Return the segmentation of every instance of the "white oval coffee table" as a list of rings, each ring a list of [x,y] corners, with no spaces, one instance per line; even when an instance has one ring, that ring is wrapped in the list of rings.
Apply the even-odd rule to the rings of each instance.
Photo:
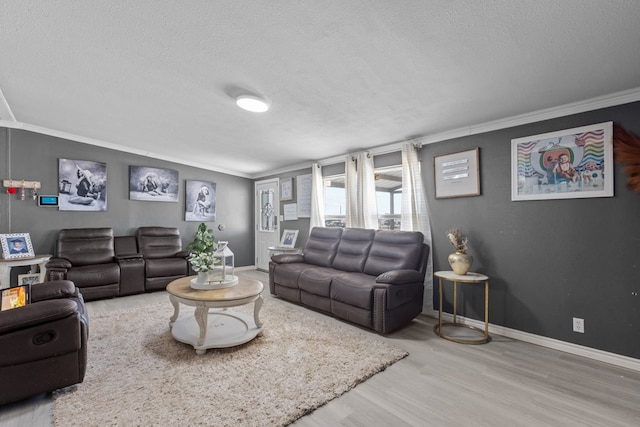
[[[200,290],[191,288],[190,284],[193,276],[173,280],[166,288],[171,302],[174,308],[174,312],[170,319],[170,327],[172,334],[176,340],[193,346],[198,355],[202,355],[210,348],[224,348],[244,344],[262,333],[262,324],[259,318],[259,312],[264,301],[261,296],[264,286],[260,281],[246,278],[239,278],[238,283],[234,286],[228,288],[211,290]],[[228,310],[228,308],[249,304],[254,302],[253,316],[244,313]],[[194,314],[179,317],[180,304],[196,307]]]

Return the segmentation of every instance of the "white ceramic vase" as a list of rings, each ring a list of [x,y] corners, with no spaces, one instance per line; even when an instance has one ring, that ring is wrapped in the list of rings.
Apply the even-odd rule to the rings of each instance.
[[[199,271],[197,276],[196,283],[200,285],[208,284],[210,272],[208,271],[205,272],[201,271]]]

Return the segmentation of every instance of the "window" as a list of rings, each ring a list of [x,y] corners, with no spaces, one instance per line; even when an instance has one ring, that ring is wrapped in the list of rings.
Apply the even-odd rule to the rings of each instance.
[[[402,170],[400,165],[375,169],[376,187],[376,194],[379,229],[388,230],[399,230],[401,217]],[[325,227],[345,227],[346,221],[346,203],[345,174],[332,176],[324,177],[325,201]]]
[[[324,188],[325,192],[324,196],[325,200],[325,227],[345,227],[346,219],[346,203],[345,180],[345,175],[336,175],[338,176],[324,177]]]
[[[401,222],[401,205],[402,183],[402,166],[396,166],[375,169],[376,195],[378,214],[378,228],[382,230],[399,230]]]

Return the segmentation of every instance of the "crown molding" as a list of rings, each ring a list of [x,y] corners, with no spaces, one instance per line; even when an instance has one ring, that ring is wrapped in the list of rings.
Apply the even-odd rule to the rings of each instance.
[[[640,101],[640,87],[631,89],[560,106],[540,110],[461,128],[445,132],[422,136],[366,149],[374,156],[401,150],[403,144],[409,142],[425,145],[453,139],[522,125],[629,103]],[[255,179],[281,174],[311,167],[314,162],[308,162],[289,166],[284,168],[251,174],[215,167],[197,162],[185,161],[164,155],[137,149],[96,139],[81,136],[16,121],[14,116],[0,89],[0,119],[4,114],[10,116],[12,120],[0,120],[0,127],[20,129],[106,148],[208,170],[246,178]],[[323,159],[317,161],[321,166],[338,163],[344,160],[345,153],[341,155]]]
[[[367,149],[374,156],[402,150],[402,145],[408,142],[425,145],[467,136],[484,133],[566,116],[629,103],[640,101],[640,87],[555,107],[540,110],[461,128],[429,135],[425,135]],[[253,178],[262,177],[309,167],[312,163],[306,163],[282,169],[267,172],[254,175]],[[342,162],[347,154],[346,151],[343,155],[327,158],[317,161],[321,166]]]
[[[0,127],[31,131],[32,132],[87,144],[128,153],[184,165],[240,177],[253,179],[250,175],[236,171],[214,167],[201,163],[177,159],[173,156],[168,156],[108,142],[102,140],[86,137],[20,122],[0,120]]]

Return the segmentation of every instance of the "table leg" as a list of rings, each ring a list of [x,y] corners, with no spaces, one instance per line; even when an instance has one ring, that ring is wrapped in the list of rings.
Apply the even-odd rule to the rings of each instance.
[[[197,346],[202,346],[204,343],[207,331],[208,317],[208,308],[202,304],[197,306],[195,310],[194,316],[199,328],[200,333],[197,342]]]
[[[453,292],[454,290],[453,299],[453,323],[457,325],[457,283],[454,279],[453,284]]]
[[[263,304],[263,299],[260,294],[254,304],[254,319],[255,323],[258,328],[262,327],[262,323],[259,318],[259,313]]]
[[[49,261],[47,260],[44,261],[38,264],[39,268],[39,272],[40,276],[39,279],[41,283],[45,281],[46,277],[46,263]]]
[[[489,307],[489,283],[487,280],[485,283],[485,332],[484,334],[487,339],[489,335],[488,331],[489,319],[488,320],[489,315],[488,313]]]
[[[172,304],[174,308],[174,312],[170,319],[170,329],[172,328],[174,323],[177,319],[179,314],[179,303],[171,294],[169,297]]]
[[[442,278],[439,278],[439,321],[438,332],[441,337],[442,335],[442,323],[443,297]]]
[[[7,264],[3,263],[0,263],[0,289],[10,288],[10,268]]]

